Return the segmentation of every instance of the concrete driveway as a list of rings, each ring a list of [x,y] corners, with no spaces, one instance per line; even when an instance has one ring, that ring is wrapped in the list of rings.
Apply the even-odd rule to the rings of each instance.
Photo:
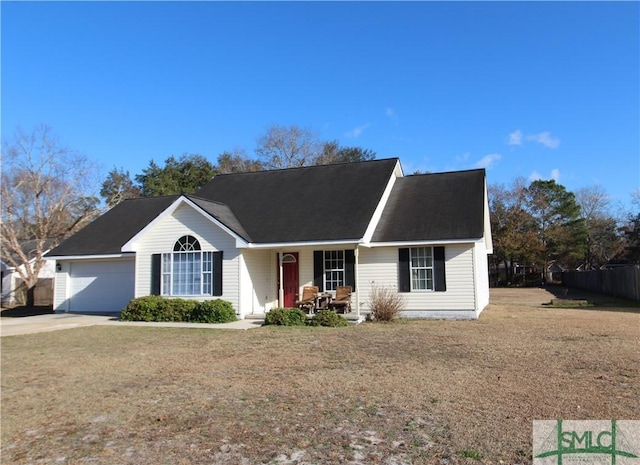
[[[260,319],[245,319],[230,323],[216,324],[186,323],[163,323],[129,322],[120,321],[117,315],[93,315],[69,313],[60,313],[14,318],[0,318],[0,337],[43,332],[88,326],[101,325],[128,326],[169,327],[194,328],[227,329],[245,330],[260,327],[264,321]]]

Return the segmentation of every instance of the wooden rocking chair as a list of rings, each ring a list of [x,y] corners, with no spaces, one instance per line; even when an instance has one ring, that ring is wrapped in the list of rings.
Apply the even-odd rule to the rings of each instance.
[[[310,314],[314,312],[316,305],[319,288],[316,286],[305,286],[303,289],[303,293],[302,298],[296,301],[295,304],[297,307],[305,311]]]
[[[342,313],[350,313],[351,309],[351,298],[352,290],[351,286],[338,286],[336,290],[336,296],[331,305],[334,310],[342,309]]]

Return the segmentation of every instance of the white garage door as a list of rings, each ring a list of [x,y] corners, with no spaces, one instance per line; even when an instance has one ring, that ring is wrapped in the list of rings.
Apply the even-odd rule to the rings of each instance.
[[[72,262],[70,273],[70,311],[83,313],[114,312],[121,311],[134,296],[134,272],[135,267],[133,259],[125,261],[87,262]]]

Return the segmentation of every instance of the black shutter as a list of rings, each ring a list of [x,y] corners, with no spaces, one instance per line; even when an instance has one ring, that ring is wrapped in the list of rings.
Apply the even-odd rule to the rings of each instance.
[[[410,281],[409,252],[410,248],[401,248],[398,250],[399,270],[398,268],[399,280],[399,292],[410,292],[411,288]]]
[[[350,286],[354,292],[356,290],[355,283],[355,252],[352,248],[344,251],[345,265],[345,285]]]
[[[160,295],[161,291],[161,254],[152,254],[151,259],[151,295]]]
[[[223,251],[213,252],[213,293],[211,293],[215,296],[222,296],[222,275]]]
[[[445,264],[445,249],[442,245],[438,247],[434,247],[434,279],[435,291],[446,291]]]
[[[319,291],[324,292],[323,284],[324,262],[324,255],[323,251],[313,251],[313,259],[314,261],[313,266],[314,272],[313,285],[318,287]]]

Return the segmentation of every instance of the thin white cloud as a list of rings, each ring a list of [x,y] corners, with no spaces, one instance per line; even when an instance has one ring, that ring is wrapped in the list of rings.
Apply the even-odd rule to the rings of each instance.
[[[521,130],[517,130],[509,134],[508,145],[522,145],[522,140],[523,134]]]
[[[363,132],[365,130],[369,127],[370,127],[370,123],[368,123],[358,126],[345,134],[346,137],[350,137],[355,138],[359,137]]]
[[[387,107],[385,111],[386,116],[392,118],[396,118],[396,114],[394,109],[390,107]]]
[[[557,169],[552,169],[548,178],[546,179],[551,179],[557,182],[560,180],[560,170],[556,168]],[[529,181],[531,182],[544,179],[543,177],[538,171],[534,170],[529,176]]]
[[[561,142],[559,138],[551,136],[550,132],[546,131],[538,134],[529,134],[525,135],[519,128],[518,130],[511,132],[508,137],[508,145],[513,146],[519,146],[523,145],[525,140],[537,143],[545,146],[549,148],[557,148]]]
[[[502,156],[500,154],[496,153],[492,153],[487,155],[478,161],[474,166],[477,168],[483,168],[488,169],[492,168],[495,163],[499,160],[500,160]]]
[[[527,140],[533,141],[550,148],[557,148],[560,143],[560,139],[552,137],[549,132],[543,132],[541,133],[527,136]]]
[[[455,161],[459,163],[463,163],[467,161],[470,157],[472,155],[468,152],[464,153],[455,157]]]

